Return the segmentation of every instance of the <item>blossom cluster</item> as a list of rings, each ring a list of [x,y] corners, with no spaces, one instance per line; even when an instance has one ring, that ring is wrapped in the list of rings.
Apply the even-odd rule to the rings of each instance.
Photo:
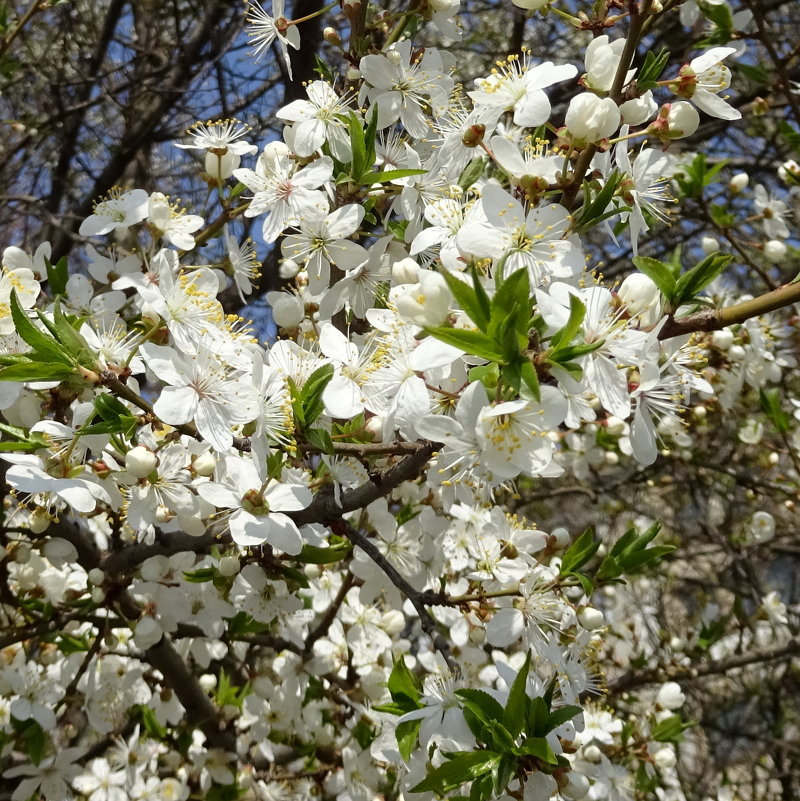
[[[660,681],[628,723],[600,701],[600,659],[614,646],[622,668],[633,658],[619,630],[611,634],[595,590],[656,564],[672,549],[651,525],[603,548],[590,532],[545,531],[502,507],[519,486],[569,473],[582,477],[624,460],[648,468],[665,448],[688,448],[683,410],[713,402],[730,409],[743,391],[768,388],[794,363],[781,349],[781,330],[757,317],[691,329],[699,308],[725,296],[719,277],[732,259],[713,246],[697,265],[669,265],[638,254],[645,234],[668,220],[691,161],[668,146],[696,132],[701,113],[729,121],[742,116],[726,99],[733,47],[712,46],[670,76],[653,59],[633,70],[628,40],[603,34],[591,40],[582,65],[538,63],[530,52],[510,56],[468,90],[457,82],[452,55],[402,38],[350,61],[346,84],[317,79],[275,116],[286,124],[281,139],[258,148],[234,119],[198,123],[179,146],[203,152],[204,176],[225,212],[213,223],[158,190],[120,189],[99,202],[81,225],[89,276],[49,262],[48,243],[31,256],[15,246],[4,250],[0,295],[2,454],[13,499],[6,511],[2,585],[19,603],[0,598],[7,637],[0,652],[0,742],[14,801],[223,798],[325,797],[365,801],[385,792],[410,799],[472,787],[473,798],[630,798],[652,784],[676,800],[675,747],[685,726],[680,686]],[[267,295],[280,338],[261,344],[248,322],[226,313],[221,297],[232,286],[243,300],[259,284],[257,246],[236,236],[239,217],[256,219],[264,245],[280,249],[287,290]],[[277,2],[271,15],[253,2],[249,14],[254,49],[298,47],[297,30]],[[616,247],[626,237],[637,268],[620,284],[609,284],[589,257],[589,232]],[[757,186],[753,202],[773,259],[789,234],[784,202]],[[446,36],[455,37],[457,3],[436,2],[423,13]],[[786,625],[786,606],[766,595],[762,606],[773,625]],[[547,89],[571,87],[566,110],[554,110]],[[218,257],[203,264],[199,244],[216,241]],[[499,730],[480,717],[495,708],[505,710]],[[514,721],[519,697],[536,713]],[[757,538],[770,526],[764,517],[751,521]]]

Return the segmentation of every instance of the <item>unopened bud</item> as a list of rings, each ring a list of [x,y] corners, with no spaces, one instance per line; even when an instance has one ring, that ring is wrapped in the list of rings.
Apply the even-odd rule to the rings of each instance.
[[[133,448],[125,455],[125,466],[128,472],[135,477],[140,479],[148,476],[155,470],[158,464],[158,456],[146,447],[140,445]]]
[[[220,574],[226,577],[230,577],[236,575],[240,569],[240,562],[237,556],[226,556],[221,558],[218,567]]]
[[[749,185],[749,174],[741,172],[735,175],[730,180],[728,185],[730,190],[735,193],[741,192]]]
[[[334,28],[328,26],[323,29],[323,36],[324,40],[335,47],[341,46],[341,39],[338,33]]]
[[[577,613],[578,621],[582,627],[590,631],[593,631],[603,627],[606,623],[602,612],[592,607],[584,607]]]
[[[764,245],[763,252],[766,259],[772,263],[779,263],[785,258],[788,251],[786,244],[779,240],[768,240]]]
[[[199,455],[193,461],[192,466],[196,474],[200,476],[207,477],[213,475],[216,465],[216,460],[210,451]]]
[[[95,567],[88,572],[87,576],[89,583],[96,586],[100,586],[104,583],[106,576],[103,570],[97,567]]]
[[[482,124],[476,124],[470,126],[465,132],[462,137],[462,144],[468,148],[473,148],[479,146],[483,141],[486,130],[486,126]]]

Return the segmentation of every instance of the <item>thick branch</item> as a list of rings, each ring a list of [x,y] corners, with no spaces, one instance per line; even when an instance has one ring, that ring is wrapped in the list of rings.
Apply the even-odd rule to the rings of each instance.
[[[800,655],[800,637],[796,637],[778,646],[750,651],[724,658],[686,667],[672,666],[639,671],[629,671],[611,682],[608,687],[609,693],[618,694],[649,684],[662,683],[668,681],[685,681],[713,675],[725,675],[731,670],[742,668],[750,665],[767,663]]]
[[[800,283],[791,283],[752,299],[720,309],[707,309],[677,320],[670,317],[659,333],[658,338],[662,340],[696,332],[711,332],[733,325],[740,324],[749,319],[781,309],[800,301]]]

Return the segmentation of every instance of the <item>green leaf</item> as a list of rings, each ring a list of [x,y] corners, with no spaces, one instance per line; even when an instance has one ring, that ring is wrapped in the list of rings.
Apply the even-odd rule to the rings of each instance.
[[[366,184],[385,183],[395,180],[417,175],[425,174],[428,171],[421,169],[398,169],[394,170],[389,170],[381,172],[368,172],[363,174],[360,179],[360,183]]]
[[[791,420],[789,416],[782,407],[781,400],[780,389],[776,388],[771,390],[759,389],[759,395],[760,403],[762,410],[775,427],[779,433],[785,434],[791,429]]]
[[[493,339],[480,332],[446,327],[425,328],[427,333],[444,342],[471,354],[489,361],[504,362],[504,356]]]
[[[671,305],[675,289],[676,280],[669,266],[662,262],[652,258],[640,256],[632,258],[633,263],[638,269],[652,280]]]
[[[527,737],[517,749],[517,753],[531,755],[548,764],[558,764],[558,759],[544,737]]]
[[[204,583],[212,581],[218,574],[217,568],[212,567],[208,567],[192,571],[184,571],[183,575],[185,580],[190,583]]]
[[[567,705],[556,708],[550,712],[548,724],[550,732],[565,723],[573,719],[583,711],[581,707],[573,705]]]
[[[600,546],[600,541],[594,539],[594,530],[590,527],[585,530],[571,545],[564,554],[562,561],[561,572],[562,577],[578,569],[588,562],[595,554]]]
[[[516,772],[519,761],[512,756],[504,756],[497,767],[492,772],[492,788],[493,792],[489,797],[492,795],[495,797],[502,795]]]
[[[131,410],[115,396],[109,392],[101,392],[95,399],[94,404],[95,412],[104,420],[109,421],[131,415]]]
[[[141,716],[143,729],[147,735],[157,740],[161,740],[167,736],[167,729],[159,723],[155,714],[154,710],[144,705],[139,705],[138,708]]]
[[[67,654],[88,651],[90,646],[88,639],[85,637],[77,637],[69,634],[61,633],[56,641],[57,647],[62,653]]]
[[[422,720],[413,720],[403,721],[396,726],[395,733],[400,754],[407,763],[417,745],[419,731]]]
[[[655,88],[656,84],[668,62],[671,54],[668,48],[662,48],[657,56],[652,51],[648,51],[643,64],[639,70],[636,82],[637,88],[642,91]]]
[[[96,366],[96,360],[92,351],[87,342],[71,323],[61,309],[60,301],[56,299],[53,309],[53,324],[55,328],[57,337],[71,357],[80,364],[92,367]]]
[[[20,747],[29,757],[33,764],[38,765],[44,757],[47,746],[47,738],[40,724],[31,718],[24,721],[20,721],[12,716],[11,721],[15,732],[20,742]]]
[[[575,232],[581,233],[595,226],[605,219],[619,214],[625,210],[621,208],[614,208],[608,210],[609,205],[620,186],[625,179],[625,175],[615,170],[606,180],[602,187],[598,190],[594,190],[588,181],[584,181],[584,190],[585,200],[583,205],[574,215],[572,227]]]
[[[46,435],[41,432],[31,432],[24,428],[3,423],[0,423],[0,432],[12,437],[17,441],[13,442],[0,442],[0,451],[34,451],[47,446],[48,442]]]
[[[80,436],[100,435],[107,434],[123,433],[127,436],[131,436],[139,424],[137,418],[129,416],[81,427],[77,433]]]
[[[475,287],[468,284],[461,280],[444,268],[440,268],[440,272],[452,294],[460,306],[467,314],[472,321],[482,332],[486,332],[490,316],[490,309],[488,299],[484,293],[482,297],[478,295]]]
[[[45,358],[48,362],[69,365],[71,361],[61,346],[55,340],[44,333],[31,322],[26,313],[20,306],[17,295],[16,290],[12,290],[10,297],[10,309],[16,332],[33,350],[39,356]]]
[[[781,120],[778,125],[778,129],[782,136],[795,153],[800,154],[800,134],[790,123],[785,120]]]
[[[365,137],[361,119],[355,113],[351,113],[346,117],[350,137],[351,151],[352,155],[351,168],[351,176],[357,183],[366,170],[368,166],[372,166],[366,164],[366,152]],[[372,116],[377,118],[377,109],[374,109]]]
[[[482,157],[471,160],[462,171],[457,182],[460,187],[465,191],[477,181],[483,173],[487,162],[487,158]]]
[[[733,31],[733,17],[731,9],[727,3],[712,3],[705,0],[698,0],[698,6],[705,17],[721,30],[727,36]],[[732,38],[729,35],[728,39]]]
[[[21,382],[34,381],[64,381],[73,375],[73,371],[62,362],[37,362],[31,361],[27,363],[21,363],[2,368],[0,368],[0,380]]]
[[[491,304],[492,320],[499,323],[504,317],[517,315],[520,306],[526,310],[525,318],[527,323],[531,306],[530,301],[530,286],[527,268],[521,268],[505,278],[492,299]]]
[[[548,733],[549,714],[549,702],[540,696],[535,698],[530,699],[526,705],[526,734],[535,737],[542,737]]]
[[[586,306],[576,294],[570,294],[570,312],[569,317],[565,326],[554,334],[550,342],[550,346],[555,349],[560,347],[569,345],[575,337],[578,332],[586,314]]]
[[[322,548],[309,545],[304,545],[299,555],[293,558],[297,561],[306,564],[332,564],[345,558],[352,552],[352,545],[347,541],[343,541],[327,548]]]
[[[319,428],[309,428],[305,433],[307,442],[314,447],[319,449],[323,453],[330,455],[334,455],[334,445],[330,435],[326,430]]]
[[[45,266],[51,295],[55,297],[66,295],[66,286],[68,278],[67,256],[63,256],[54,266],[49,259],[45,258]]]
[[[422,692],[422,688],[418,678],[413,675],[405,664],[403,656],[394,663],[387,685],[387,687],[393,700],[402,706],[408,711],[422,707],[419,701]]]
[[[456,695],[462,700],[462,707],[466,716],[468,712],[475,716],[481,727],[486,727],[494,721],[502,721],[505,715],[503,708],[496,699],[484,691],[472,689],[464,689],[456,691]]]
[[[412,793],[429,792],[448,792],[493,771],[496,765],[500,763],[502,755],[489,751],[471,751],[457,753],[445,763],[428,774],[426,778],[411,789]]]
[[[526,689],[531,660],[531,652],[528,651],[525,662],[515,678],[510,690],[503,717],[504,724],[511,736],[515,738],[523,729],[525,722],[525,713],[528,702],[528,697]]]
[[[675,715],[665,719],[656,724],[653,728],[651,734],[652,739],[658,742],[670,742],[677,743],[681,741],[683,732],[694,725],[694,722],[684,722],[679,716]]]
[[[675,308],[690,301],[723,272],[733,260],[733,256],[716,252],[710,254],[695,266],[679,277],[675,285],[674,294],[671,300]]]
[[[531,393],[537,403],[541,401],[541,391],[537,372],[535,366],[527,359],[521,362],[520,375],[522,382]]]
[[[334,375],[334,368],[332,364],[326,364],[311,373],[306,381],[300,394],[300,404],[302,408],[302,424],[309,427],[320,415],[325,407],[321,398],[325,388]]]

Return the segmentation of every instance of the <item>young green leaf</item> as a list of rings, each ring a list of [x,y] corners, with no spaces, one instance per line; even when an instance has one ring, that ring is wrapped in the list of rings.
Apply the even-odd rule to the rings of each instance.
[[[515,678],[510,690],[503,717],[504,725],[512,737],[516,738],[524,728],[526,706],[528,702],[527,687],[527,682],[531,661],[531,652],[528,651],[525,662]]]
[[[16,332],[22,340],[26,342],[40,358],[52,363],[60,363],[66,365],[73,363],[61,345],[39,329],[31,322],[26,313],[20,306],[16,291],[12,290],[9,301],[12,318]]]
[[[486,774],[491,774],[496,765],[500,763],[502,755],[489,751],[457,752],[446,762],[428,774],[426,778],[410,789],[412,793],[431,792],[443,793],[457,788]]]
[[[488,327],[490,312],[488,300],[484,302],[485,294],[482,298],[477,293],[476,288],[459,279],[446,269],[440,268],[440,272],[452,294],[462,309],[479,329],[485,333]]]
[[[465,352],[490,361],[503,362],[504,356],[493,339],[480,332],[446,327],[425,328],[430,335]]]
[[[636,267],[653,281],[670,304],[672,304],[676,281],[672,271],[669,266],[662,262],[652,258],[640,256],[633,258],[633,262]]]
[[[592,528],[587,528],[572,544],[567,550],[562,558],[561,575],[563,576],[577,570],[589,561],[595,554],[600,546],[600,541],[594,539],[594,533]]]

